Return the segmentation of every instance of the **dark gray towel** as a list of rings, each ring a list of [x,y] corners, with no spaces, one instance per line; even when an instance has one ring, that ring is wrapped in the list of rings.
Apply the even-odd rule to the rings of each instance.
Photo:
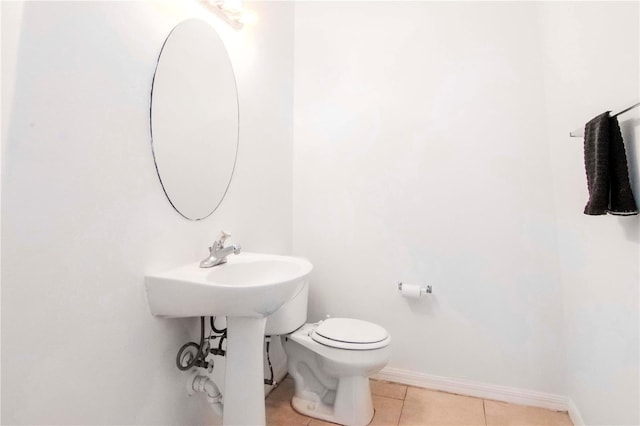
[[[584,146],[585,164],[589,196],[589,200],[583,212],[588,215],[602,215],[608,213],[618,215],[633,215],[639,213],[630,187],[625,149],[617,118],[610,116],[609,111],[599,115],[587,123],[585,127]]]

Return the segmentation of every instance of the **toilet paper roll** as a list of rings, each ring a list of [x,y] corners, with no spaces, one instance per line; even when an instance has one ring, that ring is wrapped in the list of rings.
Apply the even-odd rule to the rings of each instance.
[[[422,287],[418,285],[400,283],[399,288],[400,286],[400,291],[402,295],[407,298],[418,298],[426,294],[426,288]]]

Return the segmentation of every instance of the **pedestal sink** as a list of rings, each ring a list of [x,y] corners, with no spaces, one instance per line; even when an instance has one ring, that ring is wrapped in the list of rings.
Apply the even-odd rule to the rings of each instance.
[[[171,317],[226,316],[228,333],[225,379],[223,425],[265,425],[265,412],[263,382],[263,342],[266,317],[278,309],[302,289],[312,269],[311,263],[304,258],[250,253],[244,253],[236,256],[230,256],[227,263],[211,268],[200,268],[197,262],[159,273],[147,274],[145,280],[148,300],[152,315]]]

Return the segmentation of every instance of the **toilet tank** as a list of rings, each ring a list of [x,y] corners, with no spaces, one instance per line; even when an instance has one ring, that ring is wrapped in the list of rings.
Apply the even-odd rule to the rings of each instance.
[[[306,279],[302,287],[296,295],[275,312],[267,317],[265,331],[265,335],[281,335],[288,334],[296,330],[306,322],[309,286],[308,279]]]

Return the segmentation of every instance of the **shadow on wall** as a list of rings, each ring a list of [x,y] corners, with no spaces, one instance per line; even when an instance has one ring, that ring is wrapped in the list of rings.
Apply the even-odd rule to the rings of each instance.
[[[622,133],[627,157],[629,177],[631,186],[637,205],[640,203],[640,175],[638,169],[638,164],[639,154],[637,146],[636,128],[640,127],[640,117],[621,121],[620,125]],[[618,221],[623,229],[627,240],[636,243],[640,243],[640,216],[633,216],[633,219],[626,217],[618,217]]]
[[[436,295],[432,294],[428,296],[428,300],[424,297],[416,299],[412,299],[406,298],[405,299],[409,308],[413,314],[425,316],[435,316],[435,314],[439,309],[439,304]]]

